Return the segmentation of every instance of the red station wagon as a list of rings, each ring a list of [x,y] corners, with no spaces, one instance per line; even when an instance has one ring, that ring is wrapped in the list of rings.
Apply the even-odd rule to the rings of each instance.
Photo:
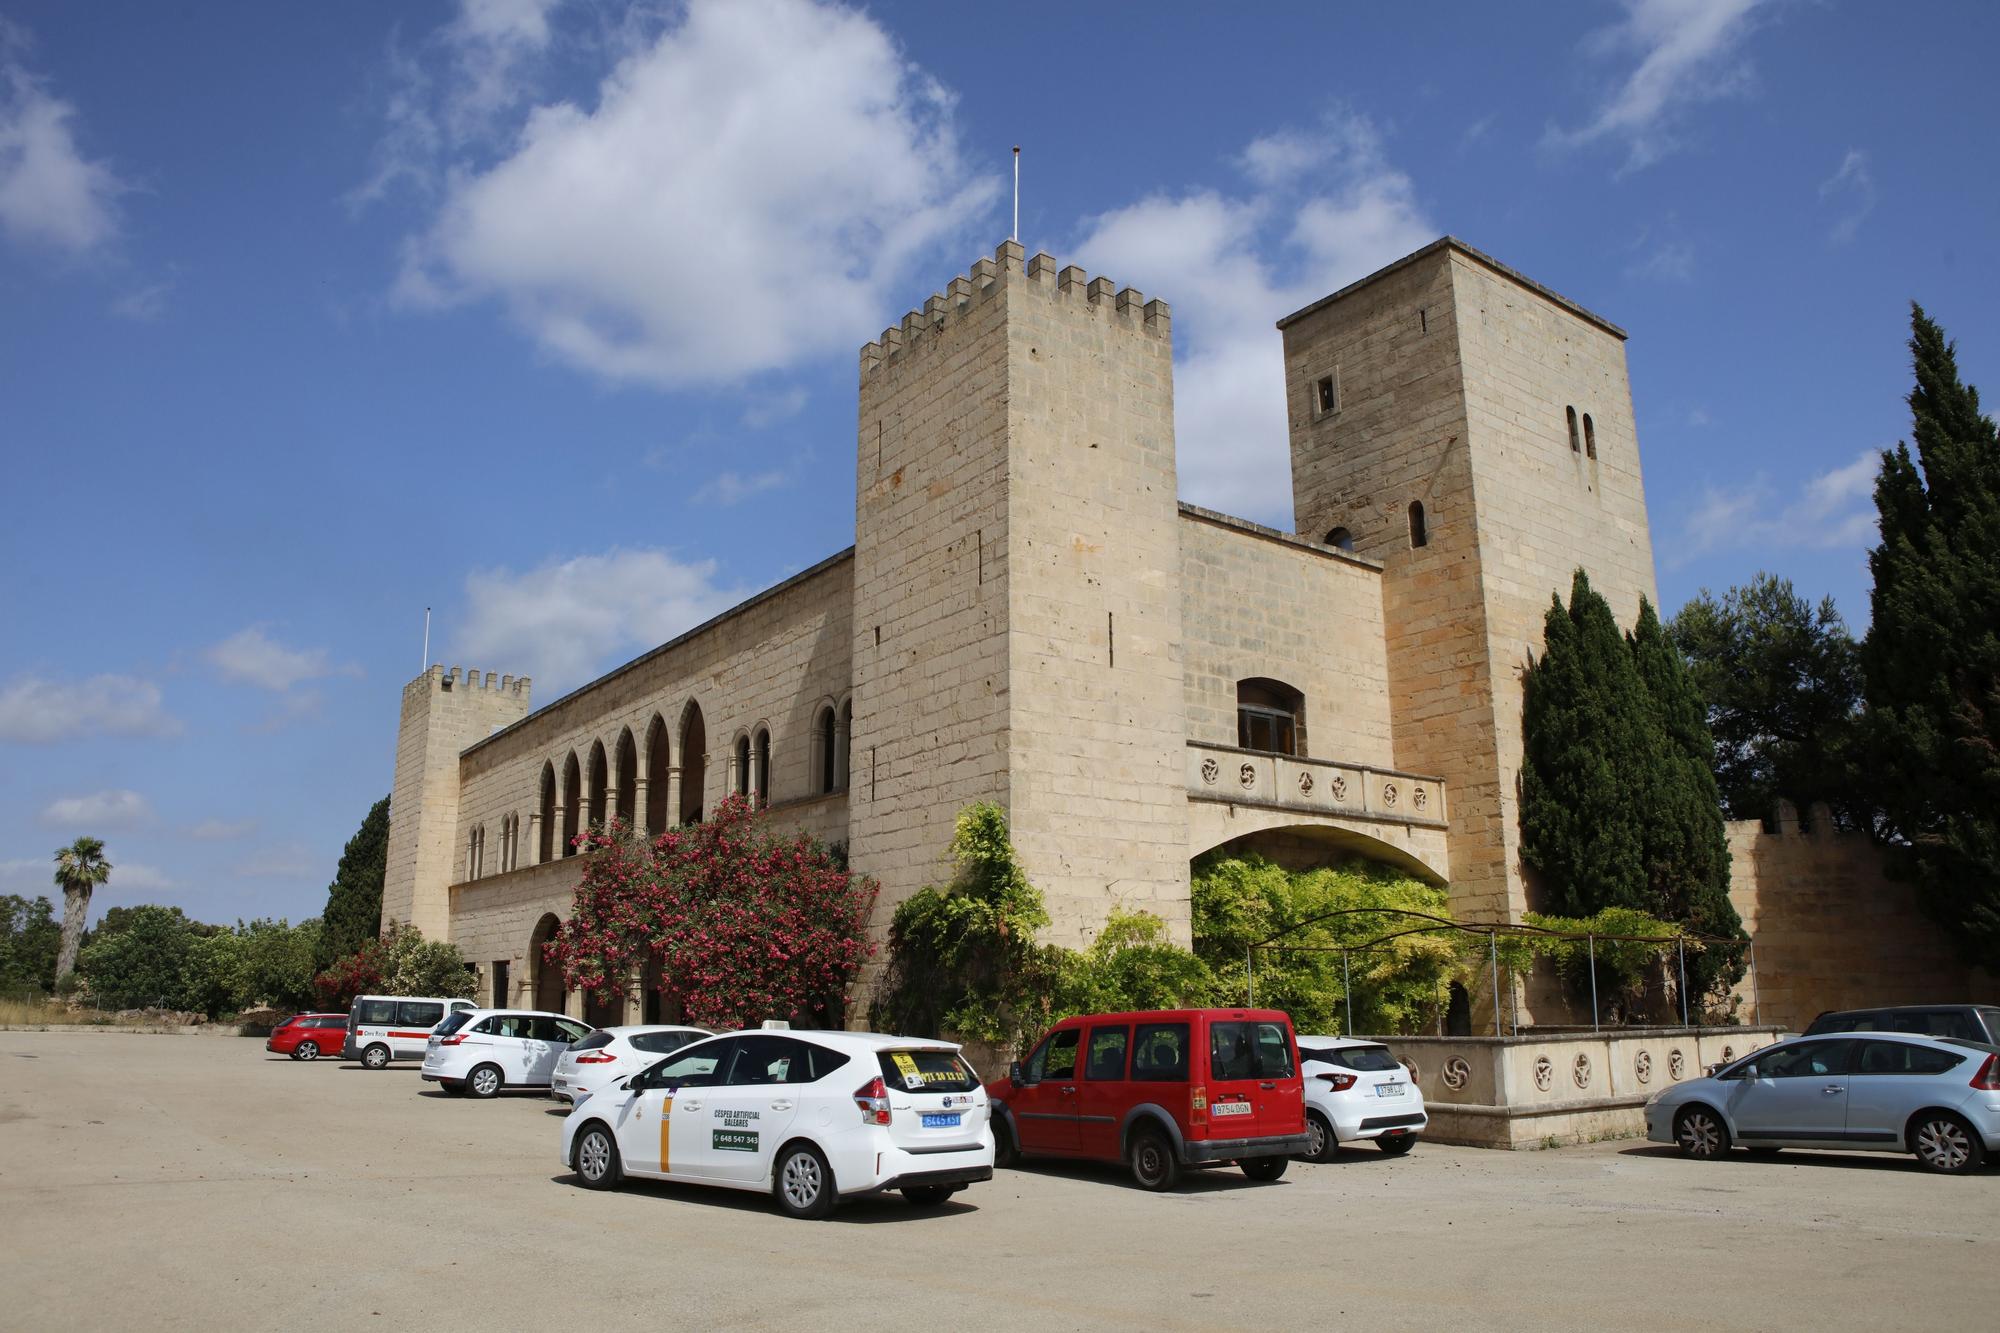
[[[1175,1185],[1182,1169],[1236,1163],[1252,1180],[1275,1180],[1283,1174],[1289,1157],[1307,1150],[1303,1091],[1293,1031],[1286,1013],[1257,1009],[1201,1009],[1078,1016],[1063,1020],[1043,1037],[1027,1060],[1013,1064],[1008,1078],[988,1084],[999,1165],[1027,1155],[1125,1162],[1141,1187],[1160,1191]]]
[[[343,1014],[300,1014],[286,1020],[275,1028],[266,1042],[266,1051],[290,1055],[294,1060],[311,1061],[323,1054],[339,1054],[346,1035],[347,1016]]]

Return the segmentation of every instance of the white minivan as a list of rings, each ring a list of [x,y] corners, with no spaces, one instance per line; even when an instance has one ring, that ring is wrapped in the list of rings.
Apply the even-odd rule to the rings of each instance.
[[[538,1011],[474,1009],[451,1015],[430,1035],[422,1069],[423,1080],[438,1083],[449,1092],[488,1098],[495,1096],[504,1088],[549,1088],[557,1062],[568,1047],[593,1031],[587,1024],[560,1014]]]
[[[356,997],[350,1009],[342,1058],[360,1061],[366,1068],[380,1070],[396,1059],[422,1059],[432,1030],[450,1013],[469,1011],[475,1007],[473,1000],[442,997],[414,997],[366,995]]]

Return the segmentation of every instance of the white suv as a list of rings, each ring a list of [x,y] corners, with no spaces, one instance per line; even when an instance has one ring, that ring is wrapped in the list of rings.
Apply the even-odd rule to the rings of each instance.
[[[688,1046],[620,1084],[605,1088],[572,1110],[562,1127],[562,1157],[588,1187],[609,1189],[625,1175],[771,1192],[780,1210],[796,1218],[824,1218],[843,1198],[895,1189],[917,1205],[938,1205],[967,1184],[992,1178],[994,1154],[988,1099],[975,1072],[949,1043],[868,1033],[760,1031],[714,1037]]]
[[[656,1063],[664,1057],[697,1040],[713,1035],[709,1030],[683,1026],[637,1025],[600,1028],[567,1049],[556,1063],[552,1081],[552,1096],[578,1105],[595,1092]]]
[[[1363,1039],[1300,1034],[1297,1041],[1304,1084],[1309,1149],[1304,1157],[1315,1162],[1332,1162],[1342,1143],[1371,1139],[1386,1153],[1401,1154],[1413,1147],[1428,1122],[1426,1109],[1414,1075],[1381,1043]]]
[[[451,1015],[430,1037],[422,1068],[422,1078],[455,1093],[467,1092],[480,1099],[493,1097],[506,1087],[549,1087],[556,1062],[572,1043],[582,1040],[591,1030],[588,1025],[560,1014],[538,1011],[472,1010]]]

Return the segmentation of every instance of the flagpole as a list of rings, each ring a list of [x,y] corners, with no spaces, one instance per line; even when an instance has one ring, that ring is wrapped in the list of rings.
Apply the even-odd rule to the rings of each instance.
[[[1019,236],[1019,201],[1020,179],[1020,146],[1016,145],[1013,149],[1014,183],[1013,216],[1013,228],[1011,238],[1018,243]]]
[[[420,664],[420,674],[428,669],[428,643],[430,632],[431,608],[427,606],[425,612],[422,656],[423,660]]]

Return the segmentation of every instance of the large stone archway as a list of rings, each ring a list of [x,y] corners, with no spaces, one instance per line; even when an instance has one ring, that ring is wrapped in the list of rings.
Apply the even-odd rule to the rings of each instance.
[[[527,991],[534,1009],[557,1013],[565,1012],[567,993],[560,968],[544,958],[544,947],[553,937],[560,923],[554,913],[546,913],[538,922],[530,937],[527,962],[531,981]]]
[[[1190,802],[1190,860],[1219,849],[1253,851],[1292,869],[1304,869],[1359,858],[1389,865],[1430,883],[1443,884],[1450,878],[1444,829],[1358,821],[1317,820],[1286,811]]]

